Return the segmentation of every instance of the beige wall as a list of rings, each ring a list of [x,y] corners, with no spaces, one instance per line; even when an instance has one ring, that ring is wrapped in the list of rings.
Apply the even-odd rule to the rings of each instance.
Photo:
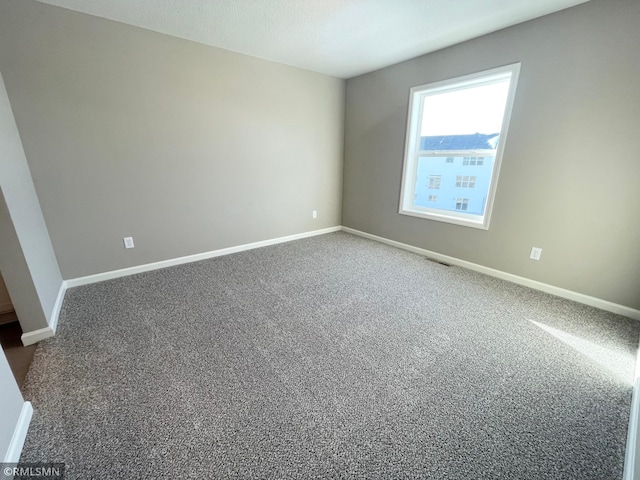
[[[2,422],[0,422],[0,458],[4,460],[10,447],[15,448],[12,444],[13,436],[19,421],[24,405],[24,401],[22,396],[6,358],[4,351],[0,350],[0,388],[2,392],[0,396],[0,412],[2,412]]]
[[[62,283],[62,279],[23,149],[1,73],[0,76],[0,266],[21,325],[23,333],[39,330],[55,323],[54,308]]]
[[[634,308],[640,308],[640,163],[636,145],[640,129],[640,64],[638,60],[640,4],[637,0],[594,0],[588,3],[347,81],[344,187],[343,194],[343,225],[458,258]],[[399,215],[398,211],[409,87],[516,62],[523,62],[489,231],[485,231]],[[531,246],[543,247],[541,262],[528,259]]]
[[[13,306],[11,302],[11,299],[8,292],[4,280],[0,274],[0,313],[4,313],[13,310]]]
[[[241,244],[340,225],[344,103],[344,81],[226,51],[27,0],[1,0],[0,5],[0,64],[43,212],[63,275],[67,279]],[[124,236],[133,236],[137,248],[126,251],[121,243]],[[311,210],[318,210],[318,220],[312,220]]]
[[[13,305],[18,317],[22,331],[25,333],[46,328],[49,324],[55,301],[55,295],[50,305],[43,305],[27,262],[3,195],[0,194],[0,244],[2,248],[0,252],[0,263]],[[51,290],[60,288],[61,279],[56,285],[51,284]]]
[[[42,208],[64,279],[341,224],[354,228],[634,308],[640,308],[639,165],[632,140],[640,129],[640,75],[635,48],[640,42],[635,20],[640,16],[640,3],[630,0],[598,0],[347,81],[346,127],[343,123],[344,81],[25,0],[0,0],[0,64]],[[481,231],[397,214],[409,87],[514,62],[523,62],[490,231]],[[527,259],[531,245],[544,248],[540,263]],[[134,235],[137,248],[124,251],[121,237]],[[344,186],[341,190],[343,131],[345,139]],[[313,222],[310,212],[315,208],[321,215]]]

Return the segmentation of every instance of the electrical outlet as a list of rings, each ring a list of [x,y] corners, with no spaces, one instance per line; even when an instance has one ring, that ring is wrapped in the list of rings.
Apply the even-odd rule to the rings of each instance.
[[[312,218],[315,219],[317,218],[317,212],[318,211],[314,210],[312,212]]]
[[[124,237],[124,240],[123,238],[125,248],[128,249],[134,248],[134,242],[132,237]]]
[[[542,248],[534,247],[532,247],[530,255],[530,259],[536,260],[540,260],[542,251]]]

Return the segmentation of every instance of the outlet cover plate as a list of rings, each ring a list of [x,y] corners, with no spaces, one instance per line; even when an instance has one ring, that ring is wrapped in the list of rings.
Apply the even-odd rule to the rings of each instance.
[[[536,247],[532,247],[530,255],[530,259],[536,260],[540,260],[542,251],[542,248]]]

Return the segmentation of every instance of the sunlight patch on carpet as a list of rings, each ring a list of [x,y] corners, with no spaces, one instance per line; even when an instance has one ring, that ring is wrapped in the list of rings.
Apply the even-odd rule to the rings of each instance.
[[[627,385],[633,385],[634,377],[634,372],[629,372],[628,365],[635,365],[635,356],[631,353],[609,348],[591,341],[566,332],[562,330],[531,320],[528,321],[545,331],[575,350],[610,372],[619,380],[623,382]]]

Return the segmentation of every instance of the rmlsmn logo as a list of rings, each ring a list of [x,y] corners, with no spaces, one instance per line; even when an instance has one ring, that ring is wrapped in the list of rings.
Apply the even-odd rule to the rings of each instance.
[[[0,472],[0,480],[10,480],[8,479],[19,480],[27,479],[36,480],[63,480],[65,471],[65,463],[27,463],[11,464],[3,463]]]

